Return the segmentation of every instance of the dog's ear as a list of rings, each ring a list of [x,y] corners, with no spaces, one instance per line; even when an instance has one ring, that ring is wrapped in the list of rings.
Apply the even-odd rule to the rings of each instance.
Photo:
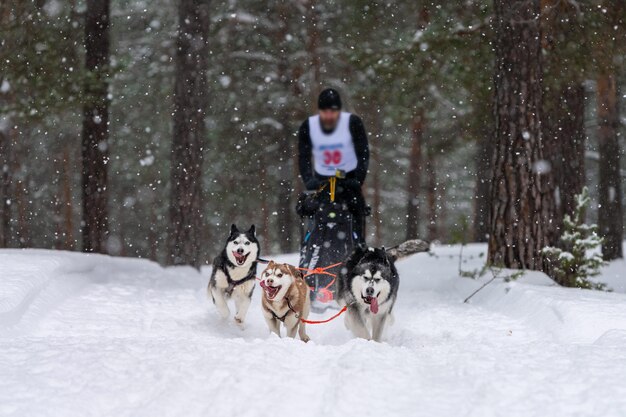
[[[387,262],[395,262],[397,259],[397,255],[396,251],[390,250],[389,251],[382,247],[382,251],[384,255]]]
[[[256,229],[254,224],[253,224],[248,231],[249,234],[256,237]]]
[[[365,246],[360,244],[355,248],[351,258],[357,262],[361,259],[362,259],[368,249]]]
[[[232,223],[230,232],[231,236],[235,235],[239,233],[239,231],[238,227],[234,224],[233,225]]]
[[[359,245],[354,248],[353,252],[349,255],[345,262],[345,266],[346,274],[353,270],[363,257],[365,253],[365,246]]]
[[[303,275],[301,271],[296,267],[290,264],[285,264],[290,272],[290,274],[296,278],[303,278]]]

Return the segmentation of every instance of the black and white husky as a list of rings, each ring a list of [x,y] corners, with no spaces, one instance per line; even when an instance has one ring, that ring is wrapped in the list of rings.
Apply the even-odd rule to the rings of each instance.
[[[387,251],[383,248],[357,247],[347,260],[339,278],[337,291],[340,304],[348,306],[344,325],[357,337],[380,341],[386,325],[393,322],[392,312],[397,296],[399,285],[399,275],[395,265],[396,260],[414,253],[428,251],[428,242],[413,240],[404,243],[393,249]]]
[[[225,246],[220,255],[214,258],[212,274],[208,286],[208,291],[220,315],[225,319],[231,316],[227,301],[232,298],[235,305],[235,322],[242,327],[250,304],[253,291],[255,286],[256,270],[260,249],[259,243],[256,237],[254,224],[248,231],[241,231],[233,224]]]

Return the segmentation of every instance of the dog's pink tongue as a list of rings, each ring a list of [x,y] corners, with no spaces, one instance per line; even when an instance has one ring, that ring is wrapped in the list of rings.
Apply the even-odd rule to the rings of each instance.
[[[260,280],[260,285],[264,290],[268,287],[267,286],[264,280],[263,280],[261,282]]]
[[[377,297],[369,297],[370,305],[370,310],[373,314],[377,314],[379,309]]]

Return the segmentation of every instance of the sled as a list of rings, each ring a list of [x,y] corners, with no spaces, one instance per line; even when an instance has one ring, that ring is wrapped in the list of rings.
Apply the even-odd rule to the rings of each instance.
[[[335,300],[336,286],[336,277],[341,271],[341,264],[353,250],[357,237],[353,231],[353,216],[346,205],[331,201],[317,203],[303,200],[314,196],[309,195],[301,198],[300,206],[308,204],[310,210],[306,212],[299,211],[304,220],[303,224],[299,266],[303,269],[306,280],[311,290],[312,311],[321,312],[329,308],[340,308]],[[312,272],[317,269],[317,273]]]

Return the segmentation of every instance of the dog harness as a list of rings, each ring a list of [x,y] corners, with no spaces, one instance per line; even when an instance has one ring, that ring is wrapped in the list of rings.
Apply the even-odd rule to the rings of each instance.
[[[281,317],[280,317],[275,314],[273,310],[270,310],[274,319],[276,319],[282,322],[284,322],[289,313],[292,312],[294,313],[296,318],[298,319],[301,317],[293,307],[289,299],[285,298],[286,299],[289,310]]]
[[[224,291],[230,297],[236,287],[256,278],[254,272],[256,269],[256,265],[254,264],[247,276],[240,280],[233,280],[231,277],[227,267],[224,269],[227,280],[228,286]]]
[[[358,165],[358,161],[350,128],[350,120],[351,114],[346,112],[342,112],[336,127],[332,132],[326,133],[322,130],[319,115],[309,117],[309,133],[311,141],[314,164],[314,169],[316,173],[323,176],[334,177],[337,170],[342,170],[348,172],[355,170]]]

